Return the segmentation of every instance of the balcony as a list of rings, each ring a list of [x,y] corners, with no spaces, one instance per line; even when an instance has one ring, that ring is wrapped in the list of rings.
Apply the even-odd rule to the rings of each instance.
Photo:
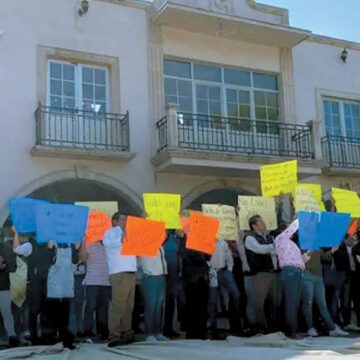
[[[360,173],[360,139],[340,136],[331,136],[329,135],[321,139],[322,149],[323,155],[329,166],[328,171],[335,174],[343,174],[347,172],[351,172]]]
[[[246,176],[251,177],[258,173],[259,165],[292,159],[299,159],[299,174],[306,176],[321,174],[321,162],[314,159],[312,130],[311,126],[274,122],[270,121],[229,118],[196,114],[177,114],[175,105],[167,105],[167,115],[157,122],[157,126],[159,146],[157,155],[151,161],[157,172],[176,173],[180,172],[184,174],[218,176]]]
[[[120,160],[125,161],[129,160],[135,156],[130,150],[129,137],[129,113],[124,114],[100,113],[75,109],[66,109],[47,107],[39,104],[35,112],[36,128],[36,143],[31,152],[34,156],[90,159],[113,160]]]

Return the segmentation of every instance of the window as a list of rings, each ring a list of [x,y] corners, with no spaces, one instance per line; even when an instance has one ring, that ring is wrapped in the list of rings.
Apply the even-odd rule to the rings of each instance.
[[[349,101],[345,101],[333,99],[324,99],[323,104],[324,120],[325,122],[326,134],[332,136],[343,136],[354,139],[360,139],[360,104],[353,102]]]
[[[221,121],[221,118],[229,118],[230,129],[246,131],[251,130],[251,120],[259,121],[256,131],[267,132],[272,127],[266,123],[270,121],[279,121],[278,76],[236,69],[164,59],[164,75],[165,103],[176,103],[180,114],[192,113],[198,114],[203,119],[207,116],[208,121]]]
[[[72,110],[77,109],[99,113],[104,113],[108,111],[108,99],[107,71],[105,68],[86,66],[88,65],[78,65],[62,62],[54,61],[49,61],[48,104],[51,108],[66,110]]]

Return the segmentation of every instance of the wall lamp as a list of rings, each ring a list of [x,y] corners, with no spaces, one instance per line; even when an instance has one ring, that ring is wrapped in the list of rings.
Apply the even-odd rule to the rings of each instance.
[[[89,8],[89,4],[88,0],[82,0],[80,9],[78,11],[79,16],[82,16],[88,12]]]
[[[348,52],[346,48],[345,47],[341,54],[341,58],[344,63],[346,63],[348,56]]]

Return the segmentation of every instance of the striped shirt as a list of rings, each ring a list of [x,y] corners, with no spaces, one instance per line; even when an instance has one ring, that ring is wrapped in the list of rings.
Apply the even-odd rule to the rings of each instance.
[[[84,280],[83,285],[92,286],[110,286],[108,274],[108,268],[105,250],[104,245],[100,242],[96,242],[88,247],[87,251],[89,255],[87,262],[87,272]]]

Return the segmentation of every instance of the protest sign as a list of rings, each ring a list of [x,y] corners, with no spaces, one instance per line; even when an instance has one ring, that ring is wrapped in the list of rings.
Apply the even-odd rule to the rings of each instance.
[[[351,225],[350,225],[348,229],[347,234],[351,235],[355,235],[357,233],[358,225],[358,221],[356,220],[354,220]]]
[[[338,245],[343,241],[350,223],[351,219],[350,214],[346,214],[331,212],[321,212],[319,231],[318,247],[332,247]]]
[[[107,214],[110,218],[111,219],[114,214],[118,211],[118,203],[115,201],[94,201],[90,202],[76,202],[75,205],[77,205],[88,206],[90,210],[95,210]]]
[[[238,240],[238,230],[236,220],[236,215],[235,208],[231,206],[218,204],[202,204],[202,213],[211,217],[216,218],[220,221],[220,227],[217,236],[218,239],[229,240]]]
[[[275,202],[274,198],[268,198],[257,196],[238,196],[238,202],[240,210],[239,213],[239,219],[240,229],[245,230],[250,230],[249,226],[248,221],[252,216],[256,215],[260,215],[264,221],[268,230],[273,230],[277,229],[277,219],[275,206]]]
[[[11,218],[16,230],[19,234],[30,233],[36,232],[36,209],[38,204],[47,201],[31,198],[11,198],[8,202]]]
[[[318,203],[316,201],[311,190],[299,184],[296,188],[295,195],[294,207],[296,212],[302,211],[306,211],[319,213],[320,211],[320,207]]]
[[[318,204],[320,208],[320,211],[326,211],[325,206],[322,199],[322,186],[321,184],[303,183],[298,183],[298,186],[304,187],[310,190],[311,190],[313,196],[315,200]]]
[[[144,257],[156,257],[166,237],[166,232],[165,223],[131,216],[127,216],[126,231],[123,242],[121,253],[121,255],[128,255]]]
[[[350,213],[352,218],[360,218],[360,200],[357,193],[353,191],[337,188],[332,188],[332,196],[335,202],[336,208],[338,213]]]
[[[90,210],[85,237],[85,242],[89,245],[100,240],[103,240],[104,233],[112,227],[112,223],[109,216],[105,213],[100,211]]]
[[[260,172],[261,178],[261,184],[262,194],[264,197],[268,197],[277,196],[281,193],[287,194],[288,193],[293,193],[297,184],[297,160],[293,160],[291,161],[285,162],[269,165],[261,166]]]
[[[298,214],[299,224],[299,243],[301,250],[308,251],[319,250],[318,242],[319,234],[320,217],[319,213],[311,212],[300,211]]]
[[[17,255],[16,260],[17,264],[17,268],[15,272],[9,274],[11,299],[14,304],[21,308],[24,303],[26,299],[27,287],[27,272],[28,272],[26,263],[19,257]]]
[[[180,215],[181,201],[181,195],[173,194],[147,193],[143,194],[144,206],[147,217],[149,220],[164,221],[167,229],[181,229]]]
[[[216,237],[218,233],[220,225],[220,220],[198,213],[192,212],[190,215],[190,231],[187,237],[186,248],[206,253],[211,255],[214,253],[216,246]]]
[[[85,206],[72,205],[68,204],[56,204],[43,202],[37,206],[36,223],[36,230],[37,234],[36,239],[38,243],[46,243],[52,240],[58,243],[75,243],[83,240],[86,232],[88,218],[89,208]]]

